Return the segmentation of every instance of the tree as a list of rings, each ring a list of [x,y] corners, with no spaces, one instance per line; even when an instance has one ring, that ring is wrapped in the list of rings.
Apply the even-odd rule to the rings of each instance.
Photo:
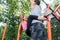
[[[26,0],[23,1],[22,0],[5,0],[3,1],[3,0],[0,0],[1,4],[4,5],[5,8],[4,9],[2,8],[1,9],[3,9],[0,14],[2,15],[0,16],[0,22],[4,22],[4,23],[8,22],[8,24],[9,25],[6,32],[5,40],[16,40],[17,34],[18,32],[17,31],[18,30],[18,24],[19,24],[20,20],[19,20],[19,16],[17,16],[17,15],[19,12],[23,12],[25,16],[27,14],[28,15],[28,11],[29,11],[29,2]],[[19,3],[21,3],[20,5]],[[3,29],[2,32],[3,32]],[[11,29],[13,29],[11,30]],[[0,34],[0,35],[2,35]],[[27,2],[27,3],[26,3]],[[27,3],[28,3],[28,4]],[[19,5],[18,4],[19,4]],[[22,6],[22,7],[21,7]],[[4,28],[4,27],[3,27]]]

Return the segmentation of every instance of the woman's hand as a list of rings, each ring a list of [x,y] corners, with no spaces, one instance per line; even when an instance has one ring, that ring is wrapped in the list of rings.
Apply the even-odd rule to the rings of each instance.
[[[22,13],[18,15],[20,15],[20,20],[23,21],[23,14]]]
[[[26,21],[28,20],[28,17],[26,16],[24,16],[23,20]]]
[[[43,16],[38,16],[38,20],[45,20],[48,19]]]

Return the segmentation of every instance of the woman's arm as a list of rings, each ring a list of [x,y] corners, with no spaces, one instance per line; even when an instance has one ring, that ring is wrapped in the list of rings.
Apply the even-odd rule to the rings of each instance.
[[[27,20],[27,30],[26,31],[27,35],[31,36],[30,26],[33,25],[31,24],[33,19],[38,20],[44,19],[42,17],[33,15],[30,15]]]
[[[22,13],[18,15],[20,15],[20,21],[23,21],[23,14]]]
[[[27,24],[28,22],[27,27],[30,27],[31,25],[31,23],[33,19],[37,20],[39,19],[37,19],[38,17],[39,16],[31,15],[28,17]]]
[[[28,27],[31,26],[32,19],[33,20],[46,20],[46,17],[42,16],[39,16],[31,15],[29,16],[27,21],[28,25],[27,24]]]

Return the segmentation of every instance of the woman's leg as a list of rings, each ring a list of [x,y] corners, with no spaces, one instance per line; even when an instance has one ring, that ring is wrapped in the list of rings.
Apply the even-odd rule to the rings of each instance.
[[[39,16],[30,15],[28,18],[27,23],[27,27],[26,34],[29,36],[31,36],[31,29],[30,31],[31,27],[32,23],[31,25],[33,19],[37,20],[39,19],[37,19],[38,17]]]
[[[38,20],[38,16],[32,15],[31,14],[28,18],[27,23],[28,23],[28,27],[31,26],[32,20]]]
[[[32,25],[32,29],[31,36],[31,40],[46,40],[46,32],[43,24],[41,23],[36,23]]]
[[[27,23],[27,28],[26,32],[28,36],[31,36],[31,27],[32,23],[31,25],[33,19],[34,20],[38,20],[38,16],[32,15],[31,14],[28,18],[27,22],[28,24]]]

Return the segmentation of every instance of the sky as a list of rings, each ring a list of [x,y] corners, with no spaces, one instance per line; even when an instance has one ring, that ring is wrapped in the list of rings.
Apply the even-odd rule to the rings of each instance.
[[[54,0],[43,0],[48,4],[52,4]],[[41,2],[41,6],[43,10],[47,7],[46,6],[44,2]]]

